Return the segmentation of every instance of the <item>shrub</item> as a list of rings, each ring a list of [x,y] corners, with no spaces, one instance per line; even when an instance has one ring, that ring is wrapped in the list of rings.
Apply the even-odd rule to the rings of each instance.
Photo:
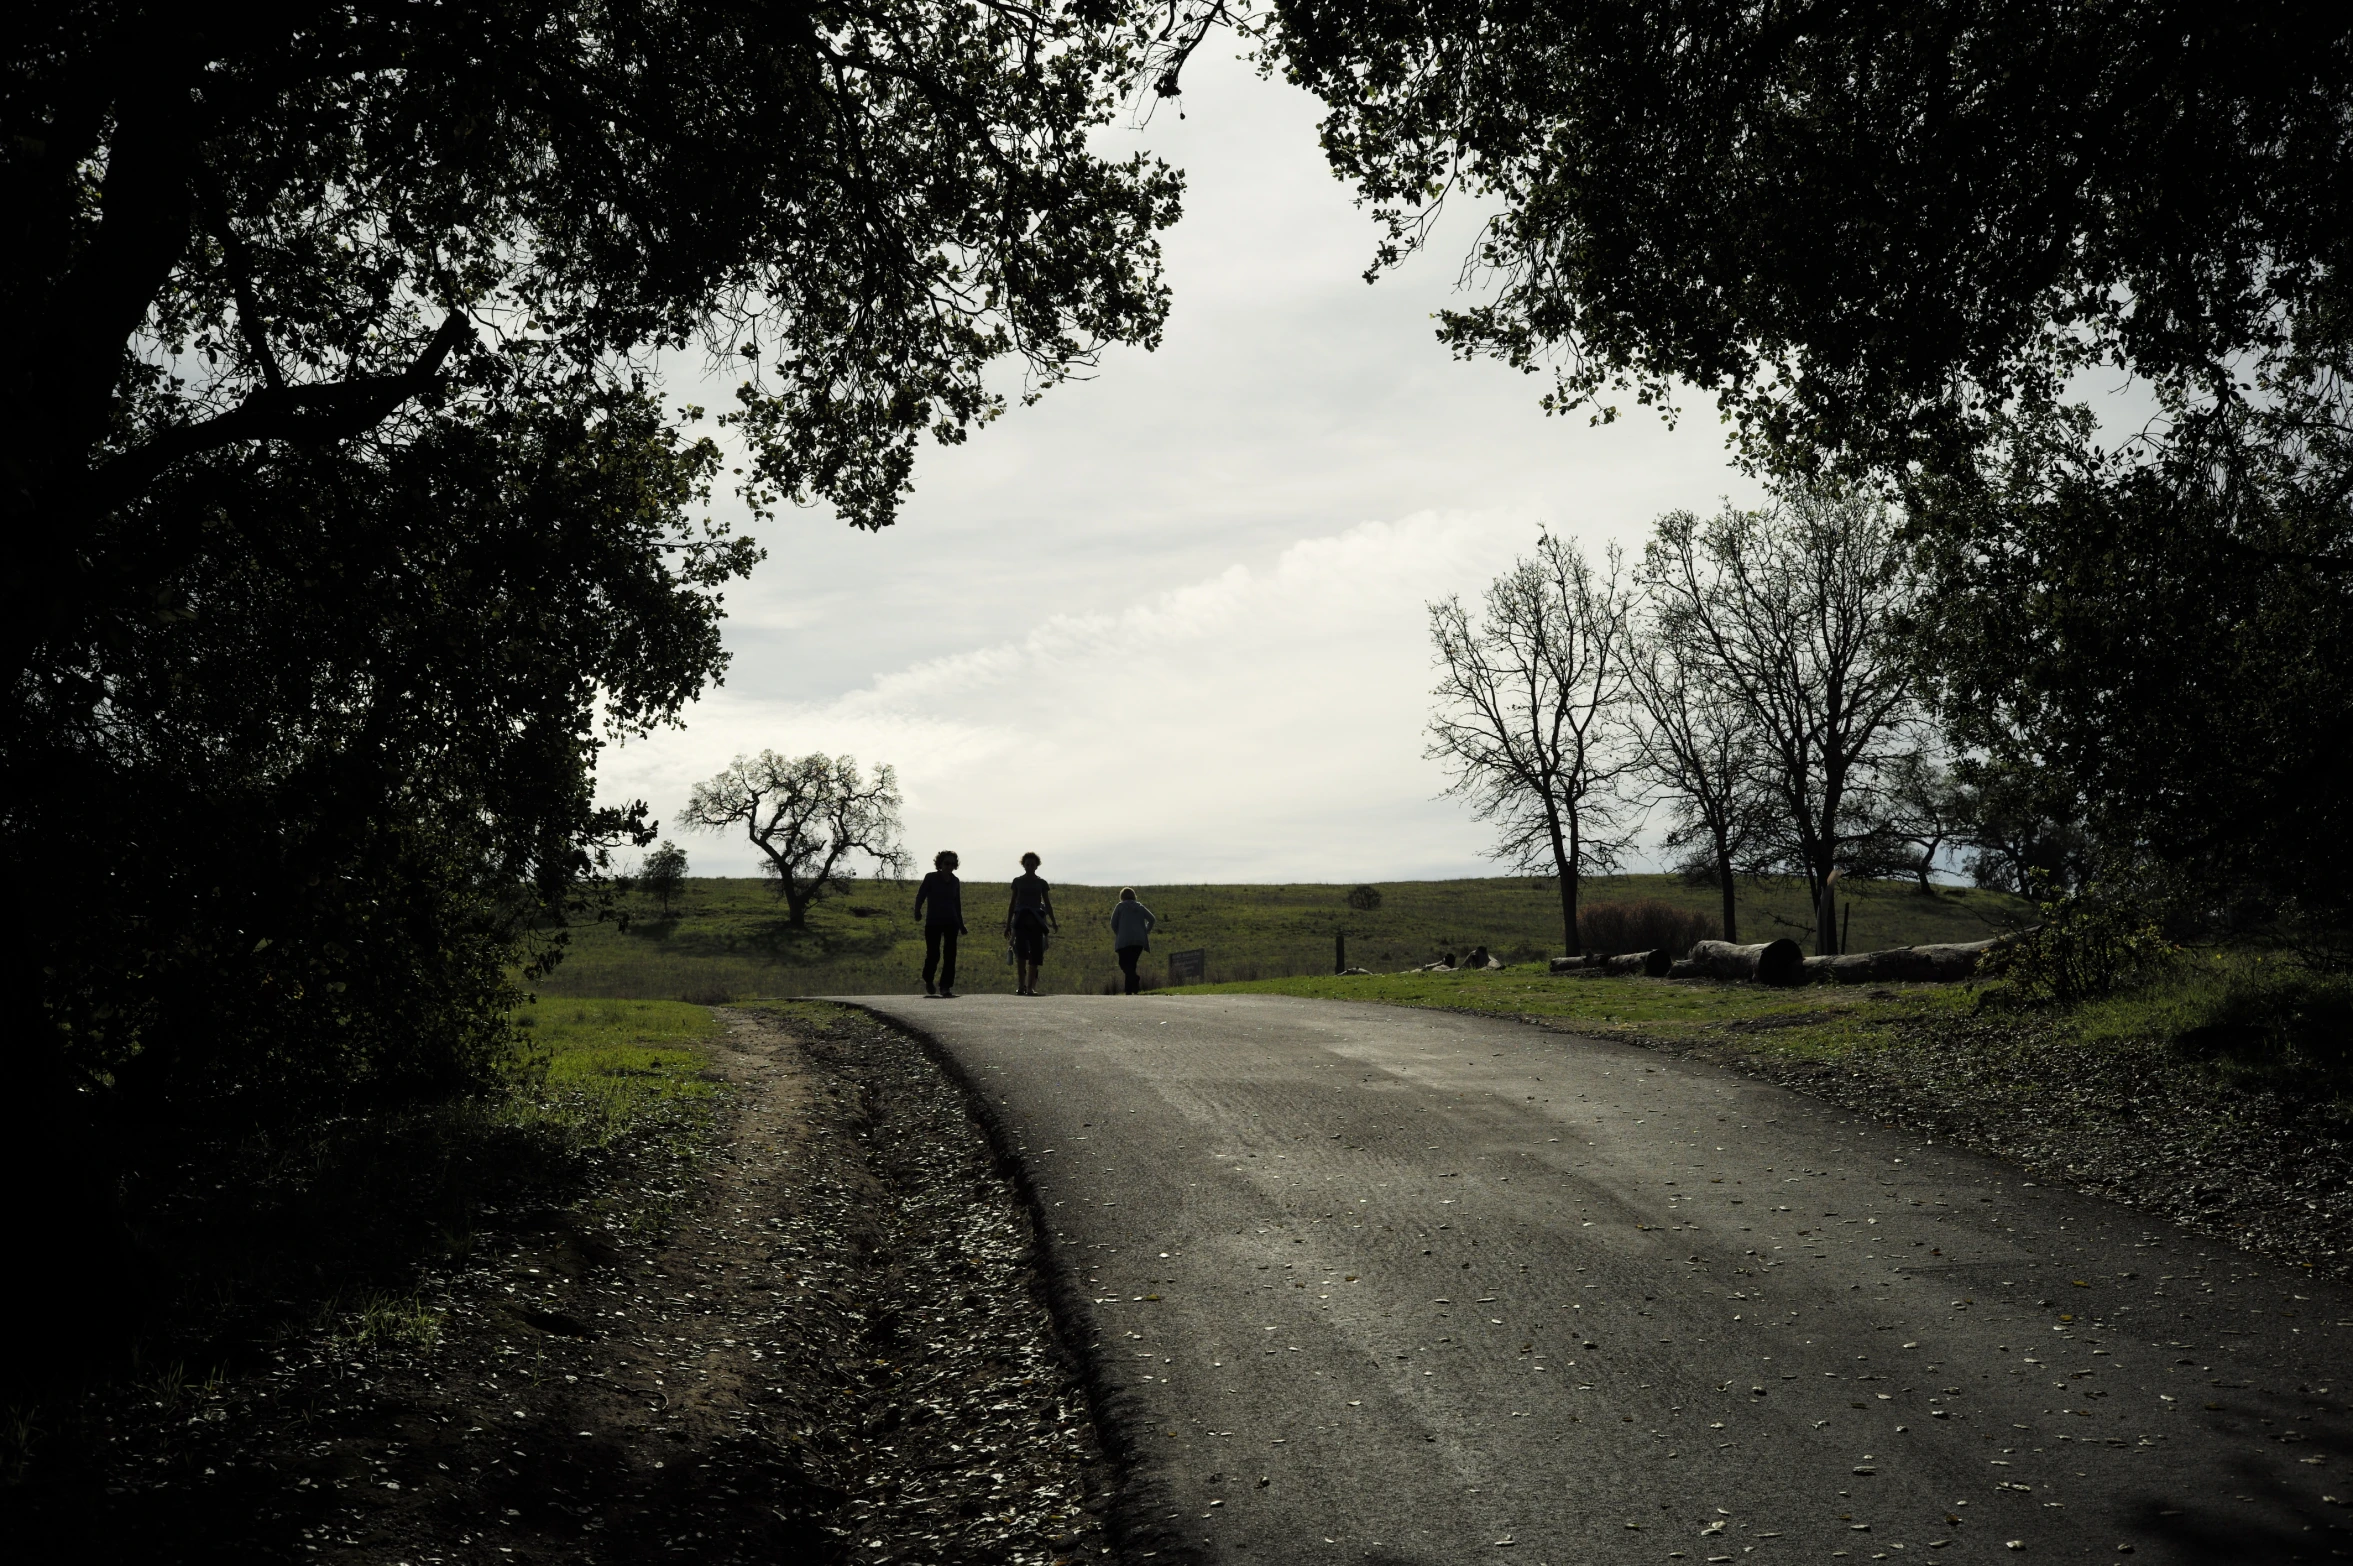
[[[2174,1043],[2183,1054],[2218,1065],[2231,1075],[2272,1086],[2339,1096],[2353,1090],[2353,980],[2342,974],[2311,971],[2293,962],[2259,960],[2227,975],[2223,983],[2194,998]]]
[[[2093,881],[2060,895],[2050,895],[2048,873],[2037,871],[2034,879],[2040,923],[2022,939],[1998,952],[1988,974],[2008,980],[2008,1000],[2066,1005],[2097,998],[2162,976],[2173,964],[2178,949],[2165,937],[2163,925],[2168,899],[2160,888],[2129,873]]]
[[[1582,950],[1612,955],[1664,948],[1679,957],[1700,940],[1717,938],[1720,929],[1714,917],[1655,899],[1590,905],[1579,912],[1578,924],[1579,940]]]
[[[1383,896],[1377,888],[1368,884],[1355,887],[1347,894],[1346,902],[1351,909],[1361,912],[1373,912],[1381,906]]]

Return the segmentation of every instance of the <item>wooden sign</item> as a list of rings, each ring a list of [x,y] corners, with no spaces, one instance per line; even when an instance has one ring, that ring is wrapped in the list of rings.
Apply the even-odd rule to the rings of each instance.
[[[1168,983],[1172,987],[1190,983],[1200,983],[1206,980],[1206,949],[1170,952],[1168,959]]]

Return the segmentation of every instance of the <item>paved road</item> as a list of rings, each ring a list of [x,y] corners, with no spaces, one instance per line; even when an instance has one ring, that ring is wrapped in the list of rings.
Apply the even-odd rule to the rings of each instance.
[[[865,1000],[931,1034],[981,1091],[1028,1172],[1052,1230],[1052,1264],[1136,1455],[1129,1499],[1166,1529],[1160,1557],[1249,1562],[1500,1563],[2104,1560],[2275,1562],[2353,1557],[2353,1294],[2092,1198],[2027,1184],[2013,1170],[1737,1075],[1669,1057],[1496,1020],[1272,996],[1017,999]]]

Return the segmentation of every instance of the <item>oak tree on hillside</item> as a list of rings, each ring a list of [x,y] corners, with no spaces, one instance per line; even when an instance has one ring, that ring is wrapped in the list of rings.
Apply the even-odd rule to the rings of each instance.
[[[638,889],[657,900],[664,916],[668,915],[673,901],[681,894],[688,865],[688,855],[667,839],[646,855],[635,878]]]
[[[740,830],[764,857],[763,870],[774,878],[792,926],[804,926],[808,909],[828,892],[842,890],[853,877],[852,856],[865,857],[882,874],[897,875],[905,868],[906,854],[900,841],[902,801],[891,766],[878,766],[869,779],[851,757],[815,753],[790,759],[768,749],[755,757],[739,757],[716,777],[696,785],[681,818],[688,825],[711,831]]]

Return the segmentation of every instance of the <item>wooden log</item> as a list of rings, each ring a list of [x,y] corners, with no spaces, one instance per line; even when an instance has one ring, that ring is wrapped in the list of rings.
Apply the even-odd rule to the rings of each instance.
[[[1560,956],[1549,959],[1549,971],[1555,975],[1637,975],[1664,977],[1676,961],[1669,949],[1659,948],[1648,951],[1607,955]]]
[[[1714,940],[1697,942],[1691,949],[1686,960],[1694,966],[1694,976],[1786,986],[1801,982],[1805,957],[1795,941],[1784,938],[1755,945],[1740,945]]]
[[[1899,948],[1807,961],[1809,976],[1818,971],[1821,981],[1846,984],[1905,982],[1948,983],[1972,978],[1990,953],[2018,938],[2007,936],[1971,943],[1945,943]]]

